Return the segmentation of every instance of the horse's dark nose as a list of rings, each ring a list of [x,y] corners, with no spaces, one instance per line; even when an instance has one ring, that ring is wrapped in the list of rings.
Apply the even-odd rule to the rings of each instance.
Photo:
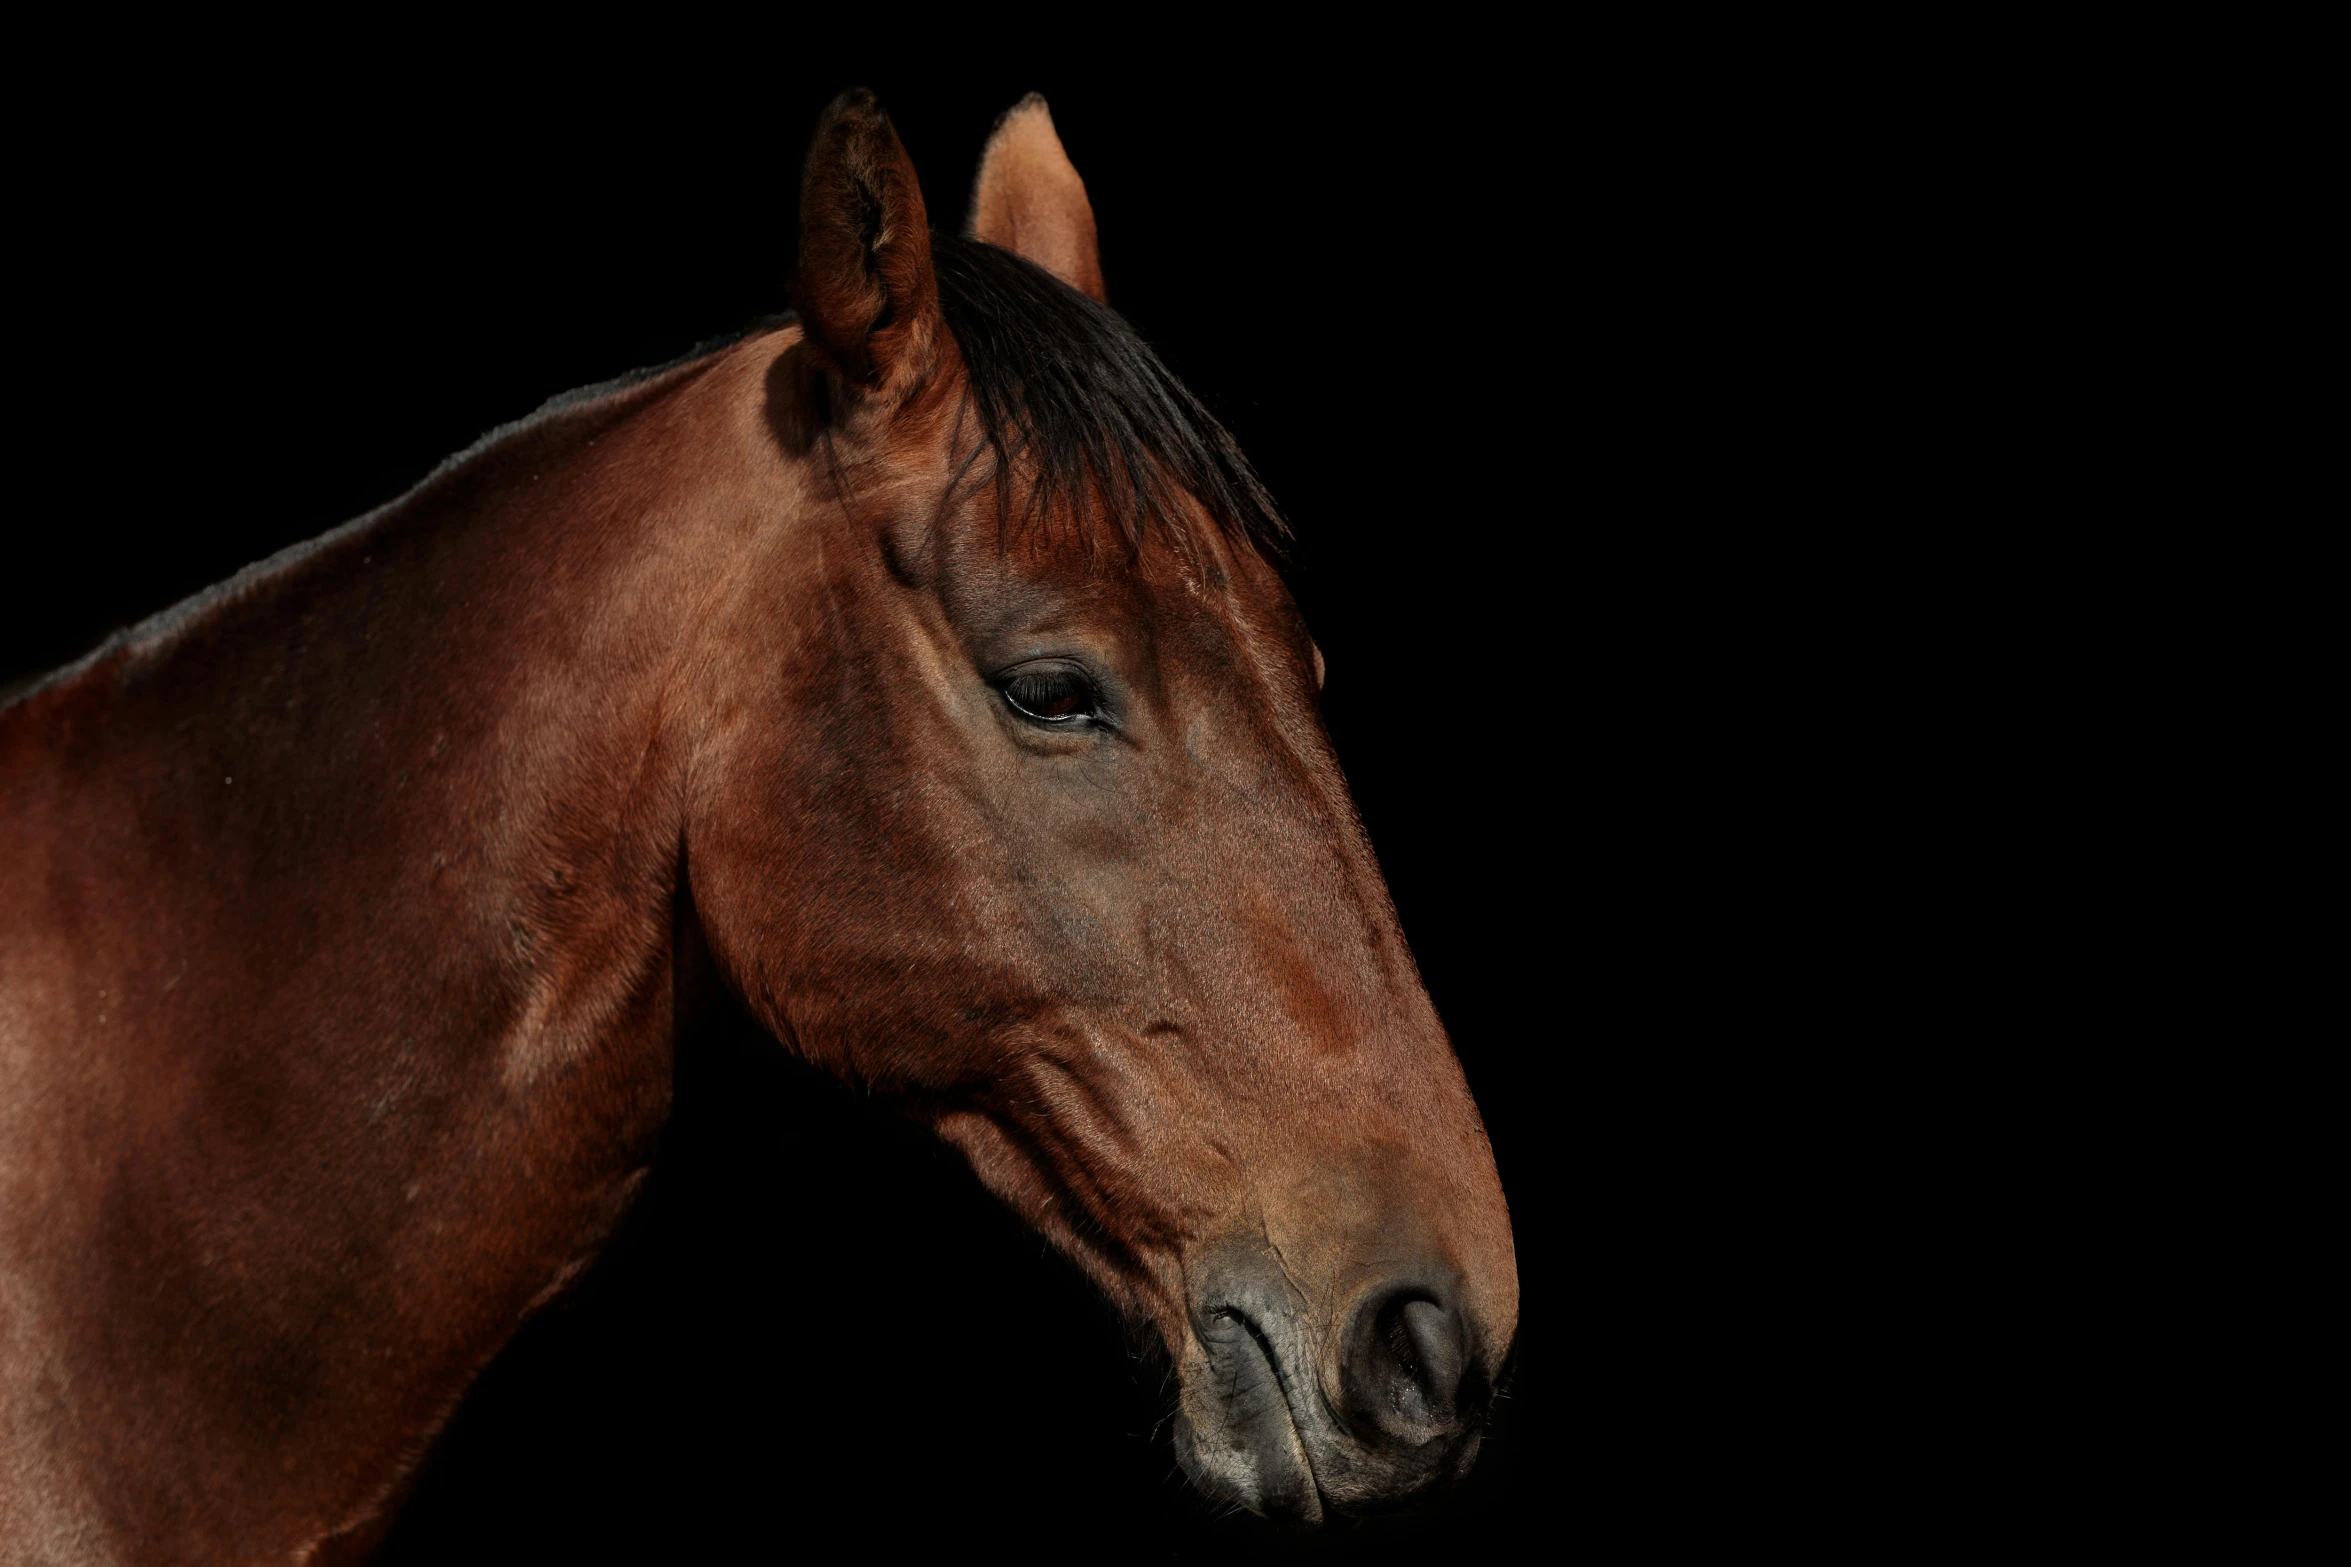
[[[1377,1269],[1369,1288],[1352,1289],[1336,1309],[1320,1308],[1311,1273],[1304,1279],[1280,1254],[1251,1239],[1201,1259],[1192,1322],[1194,1354],[1187,1360],[1176,1436],[1178,1456],[1202,1488],[1267,1515],[1320,1522],[1327,1507],[1350,1513],[1373,1511],[1421,1497],[1464,1471],[1479,1446],[1495,1359],[1462,1301],[1459,1277],[1435,1262]]]
[[[1375,1294],[1359,1307],[1347,1338],[1342,1363],[1342,1397],[1351,1421],[1366,1438],[1375,1430],[1415,1446],[1454,1429],[1483,1412],[1483,1381],[1475,1374],[1464,1322],[1456,1306],[1427,1289],[1408,1287]]]

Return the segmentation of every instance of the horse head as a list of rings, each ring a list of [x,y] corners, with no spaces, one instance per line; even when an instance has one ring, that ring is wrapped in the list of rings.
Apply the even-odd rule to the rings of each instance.
[[[805,169],[797,298],[802,330],[766,372],[764,419],[779,456],[773,491],[742,502],[792,520],[730,574],[708,614],[683,851],[692,910],[719,977],[789,1049],[928,1120],[995,1191],[1163,1342],[1179,1373],[1178,1455],[1205,1491],[1259,1511],[1311,1520],[1424,1493],[1467,1467],[1515,1329],[1518,1300],[1510,1221],[1478,1111],[1408,951],[1318,710],[1323,662],[1272,559],[1282,524],[1231,438],[1105,303],[1091,208],[1040,99],[1012,110],[988,144],[964,236],[934,236],[908,155],[871,95],[848,94],[825,112]]]

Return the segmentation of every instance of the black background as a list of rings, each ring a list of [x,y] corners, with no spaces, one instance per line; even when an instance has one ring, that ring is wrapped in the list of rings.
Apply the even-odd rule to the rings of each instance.
[[[1902,1390],[1852,1366],[1915,1279],[1855,1261],[1885,1236],[1851,1217],[1853,1166],[1808,1144],[1807,1104],[1853,1091],[1847,1056],[1816,1047],[1866,1024],[1864,991],[1816,985],[1823,968],[1885,955],[1847,924],[1810,936],[1824,901],[1865,922],[1891,868],[1821,851],[1822,810],[1864,813],[1901,758],[1878,754],[1825,777],[1799,761],[1821,722],[1816,578],[1852,567],[1853,466],[1791,482],[1823,440],[1758,368],[1791,347],[1865,366],[1874,349],[1810,335],[1778,261],[1819,186],[1716,119],[1704,156],[1684,155],[1686,96],[1624,91],[1605,58],[1495,68],[1508,40],[1480,40],[1477,69],[1419,40],[1269,62],[1176,47],[1076,66],[1028,60],[908,68],[890,48],[713,36],[688,56],[617,69],[523,54],[358,73],[366,43],[292,75],[154,60],[86,82],[25,161],[18,353],[20,512],[8,530],[1,681],[67,661],[113,629],[401,492],[442,457],[555,393],[674,355],[785,304],[800,155],[823,102],[851,82],[880,90],[922,174],[935,224],[956,224],[991,119],[1026,90],[1043,89],[1096,206],[1112,300],[1240,436],[1298,527],[1292,581],[1328,660],[1327,716],[1415,950],[1489,1124],[1515,1221],[1525,1306],[1513,1377],[1484,1460],[1461,1496],[1416,1517],[1303,1542],[1195,1501],[1173,1468],[1158,1377],[1082,1285],[922,1135],[793,1067],[737,1018],[686,1045],[675,1121],[641,1210],[576,1295],[529,1325],[455,1421],[390,1545],[392,1561],[769,1557],[844,1531],[877,1544],[1090,1544],[1157,1561],[1293,1552],[1380,1556],[1619,1539],[1658,1549],[1780,1525],[1817,1540],[1906,1482],[1884,1443]]]

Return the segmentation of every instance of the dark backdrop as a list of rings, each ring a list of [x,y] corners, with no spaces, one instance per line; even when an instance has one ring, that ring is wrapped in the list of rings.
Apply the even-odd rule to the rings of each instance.
[[[881,91],[921,172],[935,222],[958,222],[982,137],[1001,108],[1041,88],[1095,201],[1112,300],[1241,437],[1298,527],[1292,581],[1329,662],[1327,715],[1415,951],[1488,1121],[1516,1224],[1525,1309],[1513,1376],[1485,1457],[1463,1494],[1426,1515],[1305,1548],[1380,1555],[1620,1534],[1656,1545],[1810,1508],[1841,1491],[1866,1440],[1833,1448],[1842,1473],[1788,1460],[1830,1396],[1800,1362],[1819,1314],[1866,1313],[1868,1301],[1780,1298],[1809,1246],[1804,1183],[1719,1158],[1714,1131],[1752,1148],[1755,1095],[1801,1094],[1809,1066],[1723,1028],[1791,982],[1720,936],[1791,912],[1760,893],[1753,863],[1791,855],[1767,801],[1807,710],[1780,654],[1726,646],[1722,616],[1806,543],[1782,531],[1768,561],[1723,496],[1786,458],[1719,439],[1709,411],[1755,390],[1707,323],[1772,321],[1720,246],[1769,244],[1785,211],[1732,190],[1739,148],[1655,175],[1671,126],[1595,119],[1573,101],[1601,67],[1467,76],[1423,46],[1259,67],[1197,61],[1164,79],[1040,64],[906,71],[881,48],[802,49],[780,68],[735,39],[633,76],[520,58],[359,80],[142,68],[94,81],[50,126],[17,199],[28,272],[17,337],[19,494],[0,591],[1,681],[46,668],[244,564],[395,496],[447,454],[559,391],[664,359],[784,305],[804,140],[825,100],[853,81]],[[393,1560],[766,1556],[841,1527],[884,1541],[1091,1539],[1152,1560],[1302,1548],[1195,1502],[1173,1469],[1156,1375],[1084,1287],[925,1137],[816,1080],[734,1018],[683,1049],[676,1118],[642,1207],[576,1295],[529,1325],[456,1420],[392,1542]]]

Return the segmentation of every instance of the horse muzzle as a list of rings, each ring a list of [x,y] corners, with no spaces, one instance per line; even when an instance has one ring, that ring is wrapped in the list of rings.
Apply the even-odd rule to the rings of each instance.
[[[1203,1491],[1270,1517],[1320,1524],[1329,1509],[1356,1514],[1417,1499],[1461,1476],[1475,1456],[1492,1392],[1493,1361],[1461,1306],[1459,1281],[1441,1265],[1386,1270],[1330,1303],[1313,1301],[1270,1246],[1235,1245],[1199,1274],[1182,1368],[1176,1447],[1180,1462]]]

